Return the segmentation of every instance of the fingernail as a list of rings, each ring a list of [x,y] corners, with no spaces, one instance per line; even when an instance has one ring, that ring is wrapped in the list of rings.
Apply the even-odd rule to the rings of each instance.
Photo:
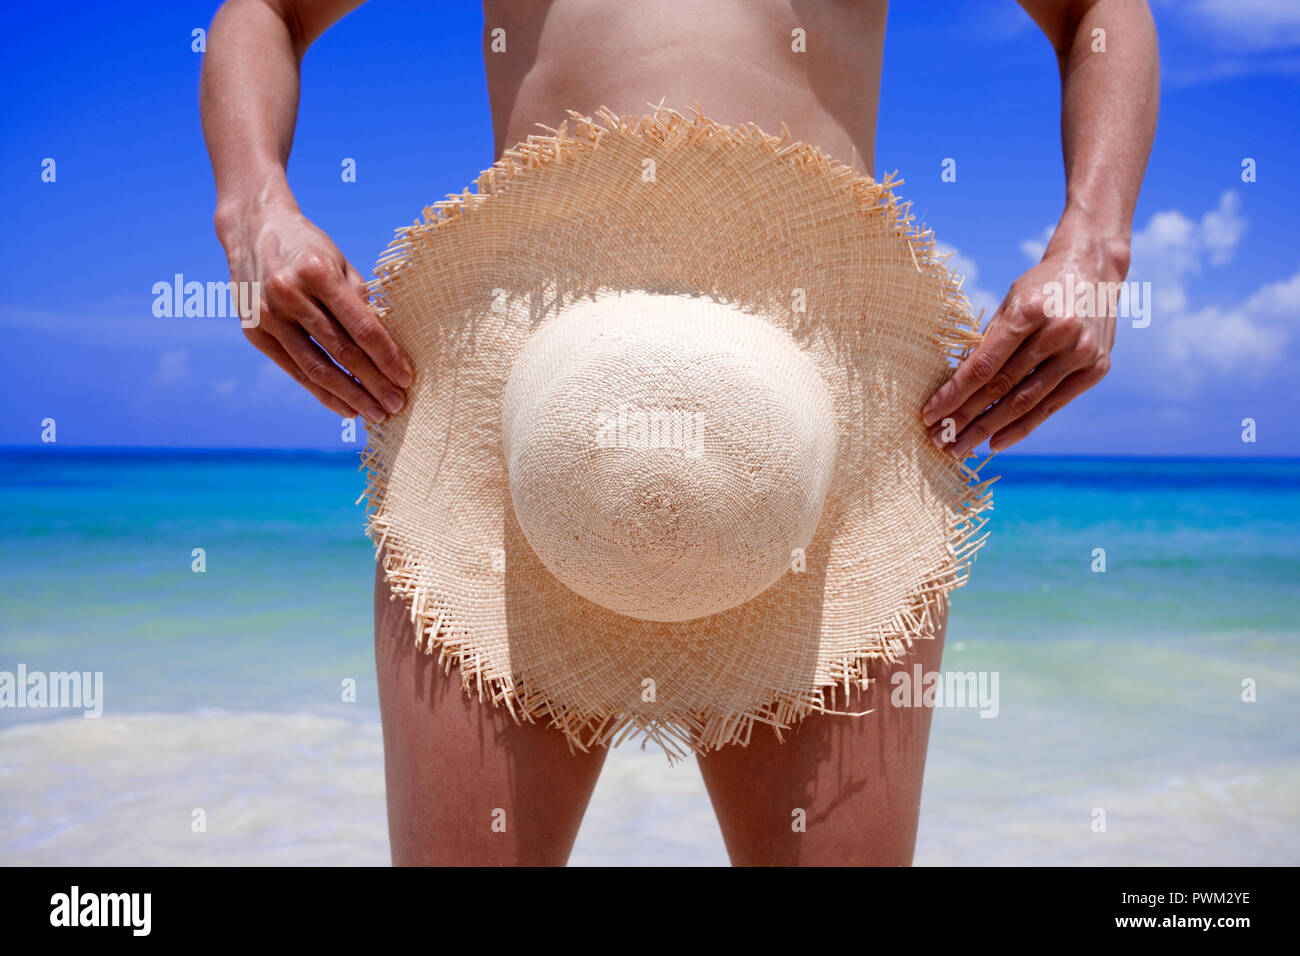
[[[404,388],[410,385],[413,380],[414,375],[408,364],[404,364],[398,371],[395,381],[397,385]]]
[[[936,431],[930,434],[930,439],[935,446],[941,450],[946,446],[942,436],[942,431]]]
[[[385,412],[378,405],[374,405],[366,414],[366,418],[369,424],[375,425],[380,423],[387,417]]]
[[[394,391],[389,393],[383,398],[384,405],[387,409],[389,413],[395,413],[399,411],[405,403],[405,398],[398,392]]]
[[[926,426],[930,426],[936,423],[940,417],[936,410],[932,409],[928,411],[922,409],[923,421]]]

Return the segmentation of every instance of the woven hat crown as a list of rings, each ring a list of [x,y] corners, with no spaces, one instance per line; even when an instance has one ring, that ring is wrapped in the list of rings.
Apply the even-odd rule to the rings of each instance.
[[[502,439],[514,510],[528,543],[548,570],[572,591],[619,614],[651,621],[682,621],[712,615],[743,604],[772,586],[814,536],[833,473],[837,444],[835,409],[820,373],[786,334],[764,318],[707,298],[634,292],[583,300],[565,309],[524,346],[511,369],[502,404]]]

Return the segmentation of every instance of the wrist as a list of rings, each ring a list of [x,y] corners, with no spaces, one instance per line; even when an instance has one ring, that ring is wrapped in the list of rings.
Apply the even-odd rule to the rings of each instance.
[[[1049,243],[1046,255],[1065,254],[1090,262],[1102,272],[1122,279],[1128,273],[1131,253],[1130,229],[1114,217],[1099,216],[1082,205],[1068,204]]]
[[[275,212],[299,213],[299,208],[282,174],[267,178],[256,190],[224,190],[219,192],[214,218],[214,226],[219,241],[227,249],[245,233],[251,224],[256,223]]]

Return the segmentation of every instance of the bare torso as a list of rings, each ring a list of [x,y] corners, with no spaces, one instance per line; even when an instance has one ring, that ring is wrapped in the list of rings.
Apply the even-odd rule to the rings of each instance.
[[[557,127],[570,109],[589,114],[604,106],[621,115],[642,113],[659,102],[685,113],[698,104],[710,118],[732,126],[752,121],[769,133],[779,133],[783,122],[795,137],[820,146],[837,159],[848,162],[855,151],[858,169],[871,172],[887,0],[654,0],[650,2],[609,2],[605,0],[484,0],[484,54],[497,153],[537,131],[536,122]],[[503,39],[497,29],[504,30],[505,52],[493,52]]]

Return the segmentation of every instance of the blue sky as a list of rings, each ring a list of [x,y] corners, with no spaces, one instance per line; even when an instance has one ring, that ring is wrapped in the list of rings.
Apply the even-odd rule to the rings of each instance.
[[[215,195],[196,108],[200,55],[190,50],[192,29],[208,25],[216,4],[179,2],[120,5],[5,5],[0,41],[0,78],[7,93],[0,133],[0,177],[4,192],[0,244],[7,277],[0,291],[0,332],[5,339],[0,445],[39,444],[42,418],[56,419],[59,444],[341,448],[339,422],[247,343],[232,320],[154,318],[152,286],[177,274],[202,282],[229,278],[211,223]],[[1160,125],[1136,219],[1132,280],[1151,280],[1156,302],[1150,328],[1120,327],[1111,375],[1015,449],[1023,453],[1300,455],[1294,372],[1300,353],[1300,244],[1296,238],[1300,143],[1300,4],[1289,0],[1156,0],[1163,73]],[[1050,46],[1012,0],[897,0],[890,11],[876,157],[877,172],[897,170],[906,183],[900,191],[949,249],[974,301],[992,309],[1039,248],[1063,201],[1057,72]],[[397,227],[415,219],[423,205],[464,187],[493,159],[477,4],[374,0],[329,31],[309,52],[289,181],[305,213],[326,231],[365,276]],[[958,182],[939,181],[944,157],[958,159]],[[357,159],[357,183],[340,181],[341,158]],[[1258,443],[1242,444],[1240,421],[1256,419]],[[1257,182],[1240,181],[1244,157],[1257,161]],[[57,162],[57,182],[40,181],[45,157]]]

